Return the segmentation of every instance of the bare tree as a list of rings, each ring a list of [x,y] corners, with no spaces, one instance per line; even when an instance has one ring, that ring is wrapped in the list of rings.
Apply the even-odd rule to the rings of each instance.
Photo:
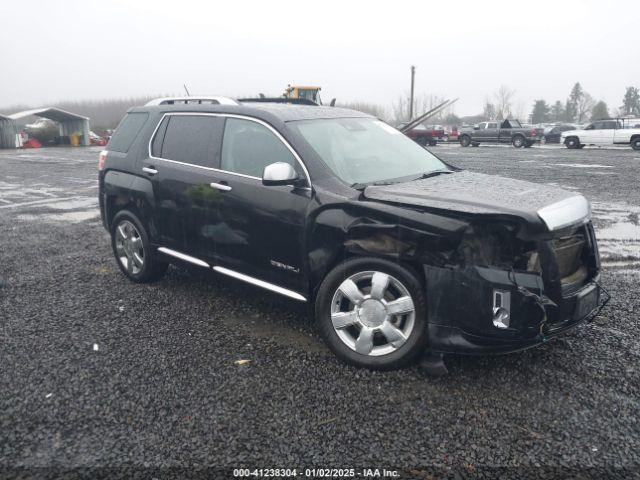
[[[414,118],[419,116],[434,108],[446,100],[443,96],[432,94],[423,94],[415,95],[414,102]],[[409,100],[407,95],[400,95],[395,102],[391,104],[392,119],[392,123],[399,124],[399,123],[409,121]],[[442,110],[436,115],[427,121],[437,123],[442,123],[445,118],[454,114],[453,105]]]
[[[391,119],[386,108],[382,106],[373,103],[358,101],[353,101],[351,102],[339,103],[335,106],[355,110],[372,115],[383,120],[388,121]]]
[[[525,103],[521,100],[519,100],[516,104],[514,111],[514,114],[515,118],[521,121],[526,122],[527,120],[527,116],[526,107]]]
[[[576,105],[577,122],[582,123],[588,120],[589,114],[593,108],[595,102],[589,93],[585,92],[578,98]]]
[[[494,95],[495,100],[496,116],[497,119],[502,119],[507,118],[511,115],[512,111],[512,101],[515,91],[504,85],[502,85]]]
[[[494,104],[490,101],[489,97],[485,97],[485,103],[483,109],[483,114],[482,114],[485,120],[495,120],[496,118],[496,109]]]
[[[393,118],[391,123],[397,124],[408,121],[409,111],[409,100],[407,95],[400,95],[396,100],[396,101],[392,103],[391,108]]]

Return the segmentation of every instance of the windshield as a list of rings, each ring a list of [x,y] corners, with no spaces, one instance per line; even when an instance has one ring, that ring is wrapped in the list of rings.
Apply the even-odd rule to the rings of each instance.
[[[379,120],[371,118],[340,118],[336,119],[310,120],[289,122],[288,126],[300,133],[332,171],[342,180],[350,185],[363,184],[414,178],[439,170],[450,170],[445,164],[425,149],[392,127]]]

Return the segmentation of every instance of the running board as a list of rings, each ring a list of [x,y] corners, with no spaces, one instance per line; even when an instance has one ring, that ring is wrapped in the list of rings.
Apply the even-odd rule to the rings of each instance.
[[[235,278],[260,287],[288,297],[296,300],[306,302],[307,300],[305,297],[296,292],[279,286],[232,270],[218,266],[214,266],[213,270],[225,275]]]
[[[210,265],[202,260],[168,248],[164,247],[159,247],[158,251],[190,263],[206,268],[210,268]]]
[[[248,283],[274,292],[287,297],[300,301],[306,302],[307,300],[304,296],[296,292],[279,286],[232,270],[218,266],[211,267],[208,263],[202,260],[180,252],[164,247],[159,247],[158,250],[160,252],[187,262],[206,268],[212,268],[213,270],[225,275],[235,278]]]

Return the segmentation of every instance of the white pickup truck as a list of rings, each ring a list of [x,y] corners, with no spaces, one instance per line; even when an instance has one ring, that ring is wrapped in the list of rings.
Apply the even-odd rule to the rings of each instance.
[[[581,148],[587,145],[607,146],[614,145],[629,145],[635,150],[640,150],[640,119],[628,119],[613,119],[594,121],[582,129],[572,130],[562,132],[560,142],[570,149]]]

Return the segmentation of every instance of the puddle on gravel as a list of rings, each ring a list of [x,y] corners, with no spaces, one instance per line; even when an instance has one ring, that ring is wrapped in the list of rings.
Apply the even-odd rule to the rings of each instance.
[[[227,326],[240,331],[247,336],[258,339],[270,339],[280,346],[322,354],[328,354],[328,349],[319,339],[294,329],[289,325],[279,324],[259,316],[251,316],[247,317],[226,317],[222,319],[223,323]]]
[[[608,203],[594,202],[592,205],[595,229],[602,261],[605,266],[630,270],[640,267],[640,207],[623,203]]]
[[[614,168],[614,167],[610,165],[594,164],[585,164],[565,163],[556,163],[553,165],[560,166],[561,166],[573,168]]]
[[[99,212],[93,211],[76,211],[74,212],[69,212],[58,214],[43,214],[39,215],[27,214],[18,215],[17,218],[23,221],[45,221],[65,223],[77,223],[99,217]]]

